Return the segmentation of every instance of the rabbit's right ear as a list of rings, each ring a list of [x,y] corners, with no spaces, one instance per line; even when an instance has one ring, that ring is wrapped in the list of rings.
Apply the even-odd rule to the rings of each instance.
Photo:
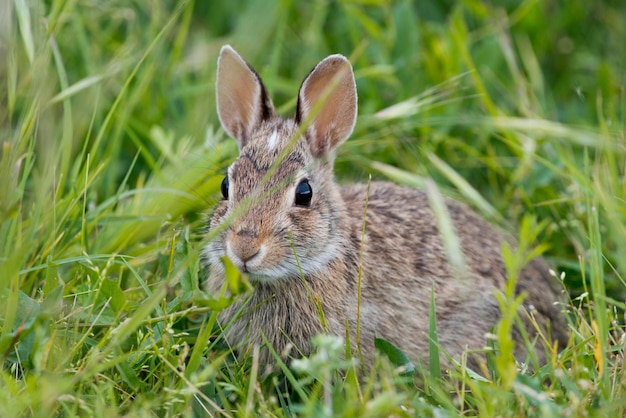
[[[227,133],[237,141],[240,149],[244,147],[260,124],[274,115],[274,109],[273,104],[259,76],[249,64],[229,45],[225,45],[221,49],[218,61],[216,88],[217,109],[220,122]]]
[[[321,61],[310,73],[305,79],[301,86],[299,94],[296,115],[296,122],[301,123],[309,122],[306,136],[314,156],[319,158],[327,155],[349,137],[352,132],[356,122],[357,110],[357,95],[356,86],[351,64],[344,56],[337,54],[328,57]]]

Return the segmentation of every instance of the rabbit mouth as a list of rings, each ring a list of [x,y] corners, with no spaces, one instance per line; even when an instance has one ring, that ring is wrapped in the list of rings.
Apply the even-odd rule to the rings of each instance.
[[[231,241],[227,241],[225,251],[226,255],[239,270],[244,273],[254,273],[261,268],[267,252],[266,246],[262,244],[258,246],[247,244],[242,246],[240,241],[235,241],[233,244]]]
[[[274,242],[253,243],[249,240],[226,239],[223,253],[241,273],[248,275],[251,281],[266,284],[277,283],[296,278],[303,278],[328,269],[334,259],[342,253],[341,247],[333,240],[325,242],[323,250],[313,245],[308,248],[300,246],[296,248],[276,246]]]

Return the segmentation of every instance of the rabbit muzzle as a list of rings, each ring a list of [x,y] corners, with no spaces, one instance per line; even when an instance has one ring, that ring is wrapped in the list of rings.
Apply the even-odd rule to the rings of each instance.
[[[255,267],[258,267],[261,261],[260,252],[261,247],[257,235],[248,230],[243,230],[238,233],[232,234],[226,243],[226,254],[231,261],[240,271],[245,272],[253,271]]]

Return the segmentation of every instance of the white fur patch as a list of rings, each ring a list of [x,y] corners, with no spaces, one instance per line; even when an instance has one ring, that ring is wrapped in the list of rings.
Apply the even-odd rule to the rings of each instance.
[[[268,143],[268,149],[269,151],[273,151],[276,147],[278,143],[278,134],[277,130],[274,130],[269,138]]]

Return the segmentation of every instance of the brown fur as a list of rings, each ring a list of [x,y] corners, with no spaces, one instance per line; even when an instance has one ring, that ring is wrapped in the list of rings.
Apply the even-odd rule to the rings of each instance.
[[[450,266],[426,193],[385,182],[372,183],[367,197],[367,185],[360,184],[338,187],[333,178],[333,151],[351,134],[356,118],[356,92],[351,66],[343,56],[334,55],[320,62],[304,81],[300,90],[297,114],[294,120],[284,120],[274,115],[273,106],[259,77],[232,48],[225,46],[220,55],[217,84],[218,110],[223,127],[240,145],[240,157],[229,167],[229,198],[218,205],[211,218],[209,228],[216,228],[235,211],[241,212],[204,251],[209,265],[208,290],[217,294],[224,285],[224,270],[219,258],[227,255],[240,270],[249,274],[255,288],[243,310],[241,300],[219,314],[228,342],[244,352],[252,344],[263,345],[262,333],[279,353],[292,346],[291,355],[310,353],[310,338],[323,331],[344,337],[347,322],[354,342],[357,325],[358,271],[362,267],[361,298],[361,347],[366,363],[371,364],[376,336],[389,340],[417,361],[428,362],[428,324],[431,290],[435,292],[439,342],[443,350],[457,360],[467,348],[476,349],[486,346],[486,336],[501,314],[493,292],[504,287],[507,278],[500,251],[503,242],[511,240],[459,202],[445,200],[467,264],[465,275],[459,278]],[[543,260],[535,259],[520,273],[517,292],[527,291],[526,306],[533,304],[536,321],[544,328],[551,321],[552,334],[562,345],[567,339],[567,328],[559,307],[556,286]],[[314,192],[309,207],[294,204],[295,187],[305,178]],[[362,237],[364,205],[368,201],[364,241]],[[530,336],[537,334],[530,320],[524,320]],[[525,352],[519,343],[515,354],[523,361]],[[320,301],[326,328],[322,324],[316,300]],[[267,350],[263,351],[261,362],[272,362]],[[544,360],[543,349],[536,349],[539,359]],[[519,330],[512,335],[520,343]],[[295,142],[291,139],[304,132]]]

